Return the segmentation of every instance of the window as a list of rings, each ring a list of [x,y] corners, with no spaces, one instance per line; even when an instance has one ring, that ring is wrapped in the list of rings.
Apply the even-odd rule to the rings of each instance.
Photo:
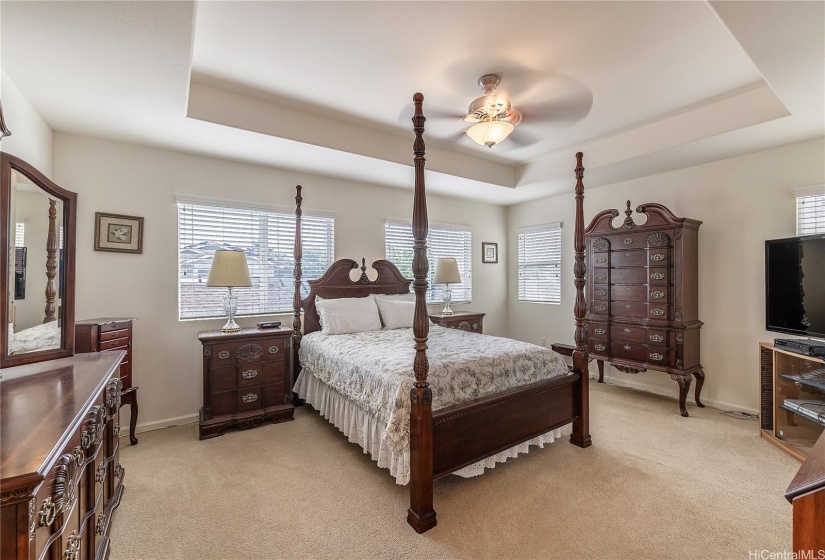
[[[825,233],[825,187],[813,187],[797,191],[797,235],[800,236]]]
[[[455,257],[462,281],[461,285],[450,285],[453,303],[469,303],[472,298],[472,231],[455,226],[437,226],[429,228],[429,234],[427,239],[429,264],[427,301],[431,303],[442,302],[445,285],[433,285],[438,258]],[[413,278],[412,266],[414,240],[410,223],[388,221],[385,225],[385,258],[394,263],[405,277]]]
[[[16,222],[15,227],[15,247],[25,247],[25,222]]]
[[[190,319],[224,317],[223,299],[228,291],[224,288],[207,288],[206,283],[215,251],[219,249],[237,249],[245,252],[253,287],[233,289],[238,298],[238,316],[292,312],[294,288],[293,272],[294,226],[294,215],[257,209],[219,206],[178,201],[179,284],[179,319]],[[302,260],[303,278],[319,278],[334,261],[334,221],[331,217],[304,215],[302,222],[303,256]],[[304,280],[303,290],[304,296],[308,293],[308,286]]]
[[[561,224],[550,224],[528,228],[521,228],[518,235],[518,300],[525,302],[550,303],[561,303]]]

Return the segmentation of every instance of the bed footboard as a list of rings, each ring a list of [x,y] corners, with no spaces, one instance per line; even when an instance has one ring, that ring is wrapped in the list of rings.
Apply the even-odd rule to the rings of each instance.
[[[579,418],[580,411],[575,410],[574,396],[581,382],[580,374],[573,374],[534,383],[462,404],[449,407],[433,412],[433,478],[439,478],[559,427],[566,425]]]

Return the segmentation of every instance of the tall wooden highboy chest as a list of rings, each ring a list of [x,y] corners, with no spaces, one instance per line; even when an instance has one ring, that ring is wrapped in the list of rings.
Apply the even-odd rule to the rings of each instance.
[[[694,219],[676,217],[668,208],[654,203],[639,205],[635,211],[648,216],[645,224],[635,224],[628,200],[623,223],[617,228],[611,223],[620,213],[615,209],[603,211],[596,215],[586,230],[586,245],[588,269],[586,295],[588,304],[586,328],[590,358],[606,361],[624,373],[638,373],[648,370],[665,371],[679,386],[679,408],[682,416],[687,416],[686,399],[693,375],[696,377],[695,399],[698,406],[704,407],[699,398],[705,375],[700,362],[700,328],[703,324],[698,318],[698,229],[702,222]]]

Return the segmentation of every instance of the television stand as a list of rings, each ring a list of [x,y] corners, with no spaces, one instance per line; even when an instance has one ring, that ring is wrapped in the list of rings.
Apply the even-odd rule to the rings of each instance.
[[[809,339],[775,339],[775,346],[782,349],[807,356],[825,356],[825,342],[807,338]]]

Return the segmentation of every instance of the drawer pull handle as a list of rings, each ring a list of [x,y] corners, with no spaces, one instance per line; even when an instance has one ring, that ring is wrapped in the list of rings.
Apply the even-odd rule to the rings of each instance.
[[[607,275],[602,274],[598,274],[594,277],[598,280],[605,280],[607,279]]]
[[[225,350],[219,352],[218,355],[220,359],[226,359],[230,357],[230,352]]]
[[[625,309],[631,309],[632,307],[632,305],[630,304],[626,304],[624,305]]]
[[[655,280],[661,280],[665,278],[665,274],[663,273],[658,272],[651,274],[651,278]]]
[[[81,539],[77,534],[77,530],[73,530],[67,540],[67,547],[63,554],[63,560],[77,560],[80,547],[80,543]]]
[[[279,351],[279,347],[276,345],[271,345],[273,346],[269,346],[268,351],[271,354],[277,354]]]
[[[657,308],[652,308],[651,310],[651,314],[657,316],[661,316],[665,314],[665,312],[663,309]]]
[[[597,264],[604,264],[607,262],[607,258],[605,257],[599,257],[595,259]]]
[[[656,254],[651,255],[650,259],[652,260],[650,261],[661,261],[665,259],[665,255],[660,253],[656,253]]]
[[[103,483],[105,478],[106,463],[101,463],[96,467],[95,478],[96,482]]]
[[[602,297],[607,295],[607,292],[604,290],[596,290],[595,294],[598,296]]]
[[[633,243],[633,239],[631,238],[625,238],[623,241],[624,244],[626,245],[630,245]]]
[[[250,394],[244,395],[241,400],[245,403],[249,403],[257,401],[258,397],[258,395],[253,393],[254,394]]]
[[[626,350],[631,350],[631,346],[627,345],[625,345],[622,347]]]
[[[629,328],[624,328],[624,332],[626,333],[630,333],[631,331],[631,329]]]
[[[607,307],[603,305],[597,305],[596,304],[595,309],[597,312],[603,312],[607,310]]]
[[[595,330],[595,334],[599,335],[603,335],[606,334],[606,330],[602,328],[596,328]]]
[[[665,357],[661,354],[657,353],[651,353],[650,356],[651,359],[657,361],[662,361],[664,358]]]
[[[472,327],[475,331],[476,330],[478,329],[478,325],[477,323],[473,323]]]
[[[84,457],[84,452],[81,446],[76,446],[74,449],[74,456],[77,467],[80,467],[83,461]]]
[[[105,517],[104,513],[100,513],[97,517],[95,528],[96,533],[100,535],[104,534],[105,524]]]
[[[606,349],[605,345],[599,344],[597,344],[593,347],[598,351],[603,351]]]
[[[247,370],[242,372],[242,377],[245,379],[251,379],[255,378],[258,374],[258,370]]]
[[[662,342],[664,341],[664,337],[662,335],[654,334],[649,336],[649,340],[653,342]]]
[[[666,294],[662,291],[652,291],[650,295],[651,295],[652,298],[659,299],[663,298]]]
[[[39,527],[50,526],[54,521],[57,513],[55,504],[49,496],[43,502],[39,514]]]

